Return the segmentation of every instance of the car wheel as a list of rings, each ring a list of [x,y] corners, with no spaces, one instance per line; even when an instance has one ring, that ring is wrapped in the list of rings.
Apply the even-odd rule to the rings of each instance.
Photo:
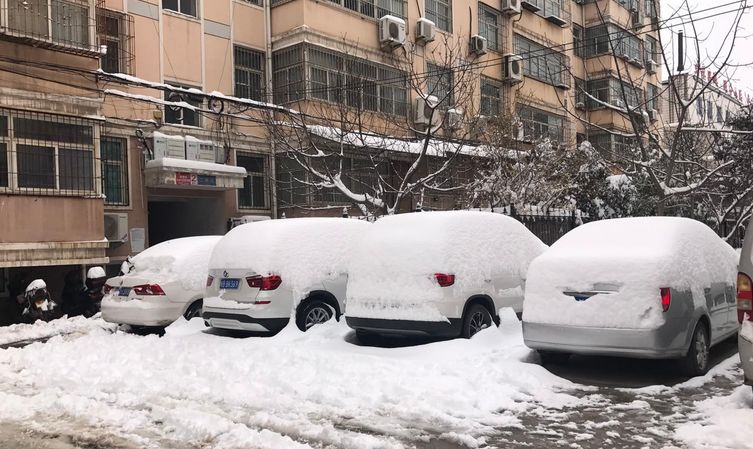
[[[203,301],[199,300],[190,305],[183,315],[185,319],[190,321],[193,318],[200,317],[202,310],[202,302]]]
[[[542,365],[563,364],[567,363],[571,355],[568,353],[549,351],[542,350],[537,351],[542,364]]]
[[[304,332],[313,326],[327,321],[332,318],[333,311],[331,307],[324,302],[319,300],[314,300],[305,304],[305,305],[298,314],[296,321],[297,327]]]
[[[696,325],[691,342],[690,347],[685,358],[681,360],[683,372],[691,377],[703,375],[708,371],[709,357],[709,338],[705,326],[700,322]]]
[[[465,338],[470,338],[480,331],[492,325],[492,318],[487,308],[480,304],[473,304],[467,309],[463,322],[462,336]]]

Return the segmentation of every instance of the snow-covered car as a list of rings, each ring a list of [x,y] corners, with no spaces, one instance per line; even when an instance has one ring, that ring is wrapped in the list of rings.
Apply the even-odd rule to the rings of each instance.
[[[365,234],[354,251],[348,286],[346,321],[362,340],[374,335],[411,334],[445,337],[470,337],[480,330],[499,322],[498,314],[499,308],[510,307],[518,313],[522,312],[524,281],[529,263],[546,249],[545,245],[519,222],[507,216],[487,212],[450,211],[401,214],[380,219]]]
[[[738,336],[738,349],[744,376],[744,384],[753,386],[753,226],[748,225],[740,254],[736,289],[737,293],[737,320],[742,324],[742,328]]]
[[[222,236],[200,236],[175,239],[163,242],[149,248],[132,258],[127,273],[107,280],[101,305],[102,318],[108,322],[138,326],[167,326],[183,315],[186,319],[200,316],[210,254]]]
[[[361,220],[341,218],[297,218],[249,223],[234,228],[218,243],[211,256],[202,316],[211,327],[260,332],[277,332],[288,324],[292,312],[297,325],[302,331],[333,317],[339,320],[344,308],[348,261],[357,237],[368,229],[370,224]]]
[[[533,262],[528,273],[523,320],[524,341],[528,347],[538,350],[543,361],[565,361],[569,354],[587,354],[647,358],[679,358],[684,371],[692,376],[707,372],[709,347],[735,334],[738,328],[735,307],[736,252],[703,223],[680,217],[645,217],[597,221],[576,228],[554,243],[547,252]]]

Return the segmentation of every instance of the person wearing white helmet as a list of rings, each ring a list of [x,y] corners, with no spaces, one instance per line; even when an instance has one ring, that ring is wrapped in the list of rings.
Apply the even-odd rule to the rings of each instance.
[[[24,293],[25,307],[22,313],[21,321],[25,323],[32,324],[38,320],[49,321],[58,318],[62,315],[61,311],[57,304],[52,300],[48,291],[46,283],[41,279],[36,279],[29,284]]]
[[[65,311],[69,317],[82,315],[88,319],[100,311],[100,306],[103,295],[102,290],[107,278],[104,270],[101,266],[90,267],[87,272],[86,281],[86,288],[77,296],[72,301],[64,303]]]

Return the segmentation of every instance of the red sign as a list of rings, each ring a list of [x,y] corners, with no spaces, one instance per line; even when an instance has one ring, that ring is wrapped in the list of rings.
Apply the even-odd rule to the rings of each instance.
[[[183,172],[176,172],[175,177],[176,185],[189,185],[196,184],[196,175],[194,174]]]

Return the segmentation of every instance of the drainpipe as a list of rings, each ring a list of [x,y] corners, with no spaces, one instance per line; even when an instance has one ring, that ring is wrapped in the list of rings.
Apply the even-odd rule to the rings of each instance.
[[[266,33],[265,38],[266,42],[265,53],[265,68],[267,97],[267,103],[273,104],[274,100],[273,96],[272,69],[272,51],[271,10],[271,0],[264,0],[265,26]],[[269,138],[271,160],[269,172],[271,180],[270,195],[270,206],[272,214],[272,218],[277,218],[276,170],[276,146],[274,138]],[[270,123],[274,120],[274,111],[270,110],[268,111]]]

